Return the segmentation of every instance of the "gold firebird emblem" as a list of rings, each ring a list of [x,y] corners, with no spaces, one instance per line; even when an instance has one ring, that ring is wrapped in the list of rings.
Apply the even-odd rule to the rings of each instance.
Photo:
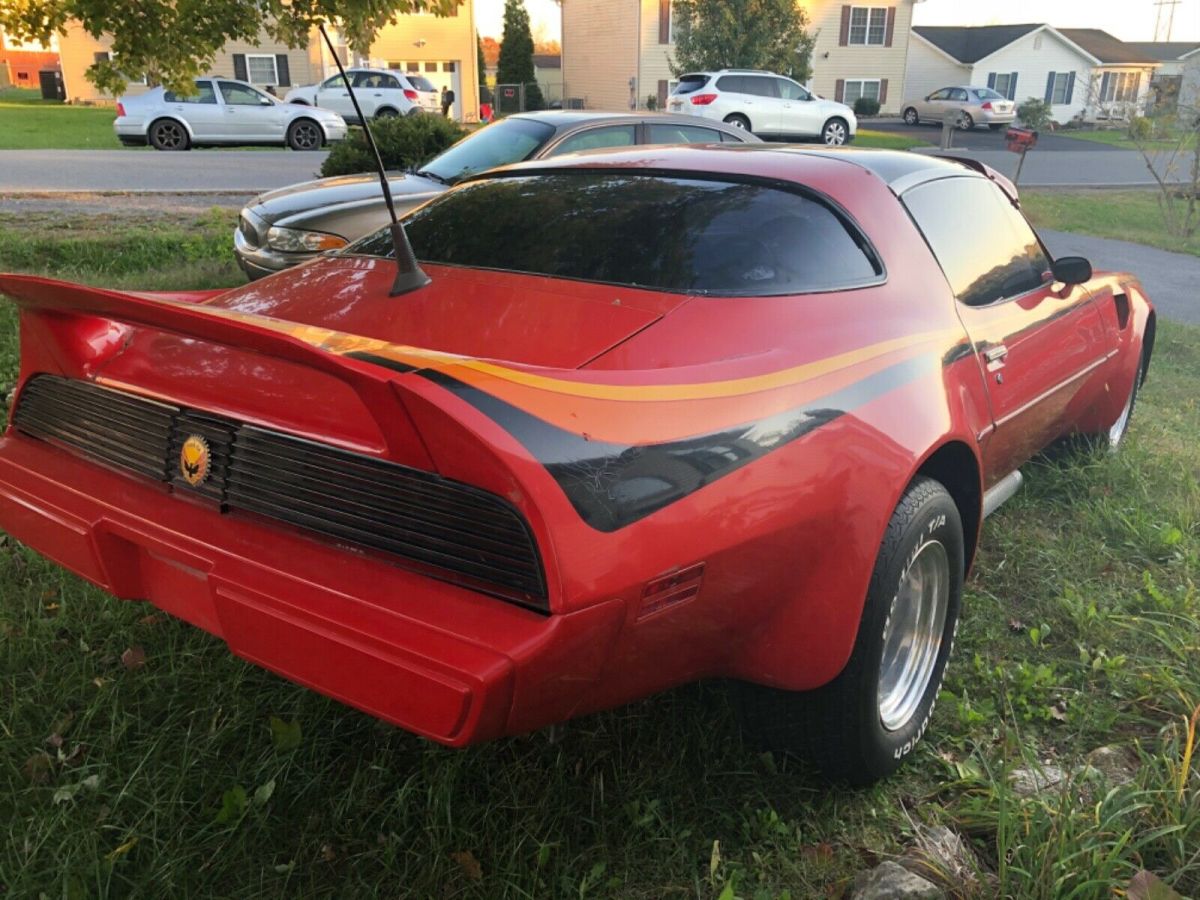
[[[181,475],[187,483],[194,487],[201,485],[208,477],[210,473],[210,449],[207,441],[199,435],[191,435],[184,441],[180,454],[179,464]]]

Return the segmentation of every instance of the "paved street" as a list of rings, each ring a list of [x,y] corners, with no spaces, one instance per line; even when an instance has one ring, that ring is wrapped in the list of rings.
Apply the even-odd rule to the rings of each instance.
[[[143,150],[0,150],[0,192],[59,191],[170,191],[257,192],[315,178],[326,153],[279,150],[205,150],[171,153]]]
[[[1099,186],[1107,187],[1152,186],[1156,183],[1141,153],[1119,150],[1109,152],[1081,151],[1043,151],[1040,145],[1028,154],[1020,179],[1020,187],[1076,187]],[[914,151],[924,153],[944,153],[963,156],[978,160],[1011,178],[1015,176],[1019,155],[1005,151],[980,151],[957,149],[946,151],[930,148]],[[1166,153],[1152,154],[1159,172],[1166,172],[1168,161]],[[1178,165],[1170,181],[1183,181],[1187,165]]]
[[[1054,256],[1080,255],[1089,258],[1096,269],[1128,271],[1138,276],[1163,319],[1200,325],[1200,295],[1195,287],[1200,283],[1200,257],[1175,253],[1127,242],[1047,230],[1039,231]]]

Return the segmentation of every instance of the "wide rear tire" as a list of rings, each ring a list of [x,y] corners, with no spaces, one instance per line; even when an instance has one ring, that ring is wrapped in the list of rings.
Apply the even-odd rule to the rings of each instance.
[[[179,121],[169,118],[163,118],[153,122],[148,131],[148,138],[151,145],[156,150],[172,152],[189,150],[191,145],[190,138],[186,129]]]
[[[864,785],[892,774],[911,753],[927,729],[952,649],[961,603],[964,562],[964,544],[960,514],[951,496],[939,482],[918,476],[908,488],[889,521],[874,568],[851,657],[841,673],[830,683],[811,692],[794,692],[743,684],[739,712],[750,737],[766,749],[803,754],[829,779]]]

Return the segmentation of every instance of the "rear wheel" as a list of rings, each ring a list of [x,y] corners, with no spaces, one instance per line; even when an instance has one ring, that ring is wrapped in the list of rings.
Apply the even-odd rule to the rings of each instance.
[[[398,111],[389,107],[384,107],[377,110],[375,117],[377,119],[393,118],[399,115]]]
[[[975,125],[973,118],[970,114],[965,111],[959,113],[958,124],[959,129],[965,131],[969,131],[973,129]]]
[[[851,656],[842,672],[830,683],[812,692],[799,693],[748,685],[743,689],[742,718],[751,734],[768,749],[803,753],[829,778],[864,785],[893,773],[911,753],[927,729],[951,650],[960,608],[964,563],[964,546],[961,521],[956,504],[940,482],[919,476],[909,487],[892,515],[879,551]]]
[[[173,119],[160,119],[151,124],[148,135],[150,143],[156,150],[165,151],[184,151],[190,149],[190,138],[183,124]]]
[[[905,123],[910,126],[915,126],[920,123],[919,116],[915,108],[909,107],[903,112],[903,118]]]
[[[725,117],[724,122],[735,128],[747,131],[751,130],[750,122],[747,117],[741,114],[732,114]]]
[[[841,146],[845,144],[849,141],[849,129],[847,123],[843,120],[839,118],[834,118],[826,122],[821,133],[821,138],[824,144],[828,146]]]
[[[322,147],[324,140],[324,135],[319,125],[310,119],[299,119],[290,125],[287,132],[287,143],[290,148],[297,151],[305,151],[318,150]]]

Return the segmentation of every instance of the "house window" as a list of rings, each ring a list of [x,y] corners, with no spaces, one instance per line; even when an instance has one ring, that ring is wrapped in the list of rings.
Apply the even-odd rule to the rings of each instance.
[[[869,99],[878,101],[880,97],[881,83],[879,79],[855,79],[845,81],[843,101],[846,105],[853,107],[854,103],[861,97],[865,97]]]
[[[420,64],[417,62],[408,62],[406,65],[406,72],[416,73],[420,72]]]
[[[275,55],[256,55],[246,54],[248,81],[253,84],[274,85],[279,84],[279,80]]]
[[[1015,73],[997,73],[992,88],[1007,99],[1014,99],[1015,77]]]
[[[848,43],[852,45],[871,46],[884,46],[886,41],[886,28],[888,13],[887,7],[853,7],[851,12]]]
[[[1114,72],[1103,74],[1100,102],[1114,102],[1123,103],[1136,101],[1140,90],[1141,72]]]
[[[442,63],[442,71],[452,73],[456,71],[456,63],[452,61]]]
[[[1033,43],[1033,50],[1041,50],[1043,45],[1043,37],[1041,34],[1037,34],[1034,38]]]
[[[1053,78],[1053,83],[1051,91],[1051,104],[1064,104],[1069,102],[1068,97],[1068,87],[1070,79],[1070,73],[1054,73]]]
[[[423,65],[426,72],[438,72],[438,64],[435,62],[427,62]]]

